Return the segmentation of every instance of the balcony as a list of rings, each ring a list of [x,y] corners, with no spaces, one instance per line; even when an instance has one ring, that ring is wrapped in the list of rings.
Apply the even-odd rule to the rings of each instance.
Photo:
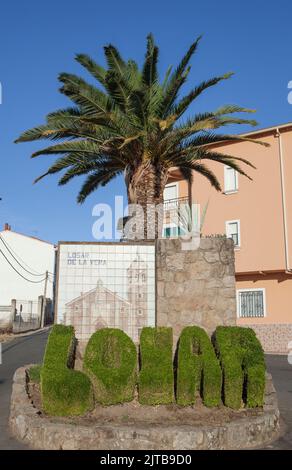
[[[164,211],[163,218],[163,223],[162,236],[169,238],[177,238],[181,234],[185,232],[186,228],[189,218],[189,197],[180,197],[178,198],[168,199],[164,200],[163,207]]]
[[[164,204],[164,212],[175,210],[176,210],[182,205],[190,204],[189,203],[189,198],[187,197],[178,197],[180,198],[169,199],[165,200],[163,204]]]
[[[178,197],[180,198],[165,199],[163,203],[163,214],[159,213],[163,216],[162,237],[176,237],[185,232],[183,226],[188,225],[189,217],[189,197]],[[129,219],[129,217],[123,217],[118,220],[117,229],[122,232],[125,224]],[[179,210],[182,208],[186,208],[186,210]]]

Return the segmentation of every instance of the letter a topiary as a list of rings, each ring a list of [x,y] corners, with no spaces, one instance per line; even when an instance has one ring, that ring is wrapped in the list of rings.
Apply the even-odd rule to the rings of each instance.
[[[215,345],[221,364],[223,372],[223,394],[224,404],[229,407],[235,409],[239,409],[243,400],[248,407],[254,407],[263,406],[264,401],[265,379],[265,365],[263,349],[253,330],[249,328],[239,327],[221,327],[216,328],[215,337]]]
[[[174,379],[172,359],[172,328],[160,327],[154,328],[146,327],[142,329],[140,340],[141,368],[139,379],[139,402],[142,404],[152,405],[163,404],[169,404],[174,402]]]
[[[202,398],[205,405],[210,407],[219,405],[221,401],[222,374],[219,362],[207,333],[202,328],[195,326],[184,327],[179,340],[178,351],[177,391],[177,403],[184,406],[193,405],[195,402],[195,396],[197,391],[202,392]]]
[[[96,401],[104,405],[111,405],[131,401],[134,397],[134,392],[136,383],[137,355],[136,346],[128,335],[121,330],[112,328],[105,328],[97,331],[91,336],[86,348],[83,367],[85,371],[91,379],[93,384]]]
[[[91,383],[89,379],[86,375],[79,371],[72,370],[74,363],[74,355],[75,341],[74,328],[71,326],[55,325],[52,330],[49,336],[46,348],[43,365],[41,369],[41,387],[42,405],[45,413],[54,416],[68,416],[81,415],[93,408],[93,392]]]

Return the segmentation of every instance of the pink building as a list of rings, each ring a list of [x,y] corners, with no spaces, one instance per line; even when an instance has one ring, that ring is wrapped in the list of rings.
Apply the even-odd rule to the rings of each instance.
[[[213,145],[216,151],[245,158],[255,165],[256,170],[245,166],[253,181],[249,180],[232,169],[211,161],[207,163],[217,176],[221,184],[222,192],[218,193],[207,180],[198,174],[194,174],[194,182],[190,188],[175,169],[165,191],[165,205],[186,200],[201,204],[201,210],[208,204],[202,231],[203,235],[223,234],[234,239],[237,289],[237,324],[254,328],[266,351],[273,352],[287,352],[289,343],[292,339],[292,172],[292,123],[282,125],[250,132],[246,136],[268,143],[269,147],[254,144],[250,142],[224,143]],[[177,229],[174,223],[164,226],[165,236],[175,236]]]

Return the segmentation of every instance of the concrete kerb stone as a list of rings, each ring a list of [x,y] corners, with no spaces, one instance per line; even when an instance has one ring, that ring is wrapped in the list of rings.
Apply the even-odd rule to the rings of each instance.
[[[278,437],[279,433],[279,413],[277,399],[271,375],[267,374],[266,381],[265,404],[261,413],[252,416],[238,419],[219,426],[162,425],[154,426],[100,424],[88,426],[61,422],[56,419],[43,415],[34,406],[29,398],[27,391],[27,366],[20,368],[15,372],[11,399],[10,428],[15,437],[24,442],[32,448],[54,450],[133,450],[137,449],[150,450],[185,450],[208,449],[212,450],[250,448],[266,445]]]

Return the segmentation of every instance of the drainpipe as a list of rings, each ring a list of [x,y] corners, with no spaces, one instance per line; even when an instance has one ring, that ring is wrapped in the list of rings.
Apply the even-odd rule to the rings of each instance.
[[[285,188],[285,182],[283,152],[281,133],[278,127],[276,130],[276,137],[278,138],[279,152],[280,173],[281,185],[281,194],[283,213],[283,223],[284,235],[285,257],[285,268],[286,268],[285,272],[288,274],[292,274],[292,270],[289,266],[289,242],[288,238],[287,217],[286,199]]]

